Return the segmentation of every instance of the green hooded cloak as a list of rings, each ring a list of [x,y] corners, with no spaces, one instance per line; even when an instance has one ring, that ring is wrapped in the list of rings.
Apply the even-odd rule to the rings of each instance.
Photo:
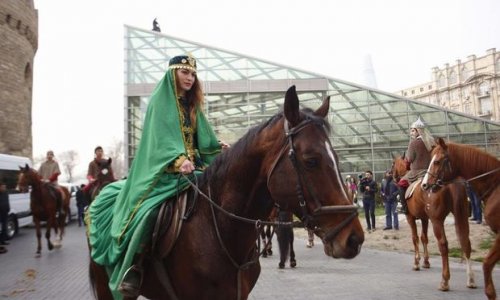
[[[126,270],[132,265],[135,254],[142,252],[149,242],[159,206],[163,201],[175,195],[178,189],[186,189],[188,185],[187,181],[183,178],[178,183],[178,173],[166,172],[167,167],[174,163],[176,159],[183,155],[187,157],[187,150],[181,130],[180,111],[175,88],[175,69],[169,69],[156,87],[151,97],[146,114],[140,144],[126,180],[119,181],[106,186],[91,204],[88,214],[89,226],[89,239],[91,247],[91,257],[97,263],[106,267],[110,279],[109,284],[115,299],[121,299],[122,295],[117,291]],[[197,145],[200,157],[203,163],[208,166],[219,152],[221,148],[215,135],[199,106],[196,112]]]

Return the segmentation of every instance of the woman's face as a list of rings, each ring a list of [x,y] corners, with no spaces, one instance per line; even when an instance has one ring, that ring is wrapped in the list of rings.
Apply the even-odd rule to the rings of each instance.
[[[196,78],[196,71],[195,71],[188,69],[178,69],[176,70],[177,86],[178,91],[182,96],[186,92],[190,90],[195,82]]]

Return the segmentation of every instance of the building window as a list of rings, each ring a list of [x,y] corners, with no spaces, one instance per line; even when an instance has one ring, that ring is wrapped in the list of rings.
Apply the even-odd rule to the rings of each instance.
[[[488,83],[487,82],[483,82],[479,85],[478,90],[478,96],[480,97],[489,95],[489,92],[490,88]]]
[[[423,92],[424,90],[424,88],[422,86],[420,89],[420,92]]]
[[[472,110],[472,106],[470,101],[467,101],[463,103],[463,112],[470,114],[471,114]]]
[[[440,76],[439,74],[438,81],[438,88],[445,87],[446,85],[445,77],[441,74]]]
[[[411,92],[412,95],[416,93],[415,92],[413,89]]]
[[[452,71],[451,71],[449,75],[449,85],[453,85],[457,83],[458,81],[456,72]]]
[[[480,103],[480,108],[479,115],[484,115],[491,114],[492,110],[492,103],[490,97],[486,97],[481,99],[480,98],[479,105]]]

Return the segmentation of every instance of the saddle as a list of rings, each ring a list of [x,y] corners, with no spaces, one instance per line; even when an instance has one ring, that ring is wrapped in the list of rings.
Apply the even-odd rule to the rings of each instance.
[[[181,193],[177,199],[169,199],[163,202],[159,210],[152,234],[151,247],[151,252],[153,256],[160,260],[166,257],[172,249],[180,233],[184,219],[188,195],[188,191]]]
[[[405,199],[409,199],[412,195],[416,187],[417,188],[419,186],[422,180],[422,178],[418,178],[418,179],[410,184],[405,193]]]

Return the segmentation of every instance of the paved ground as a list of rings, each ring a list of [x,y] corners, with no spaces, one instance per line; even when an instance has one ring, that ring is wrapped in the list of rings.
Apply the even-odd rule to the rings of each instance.
[[[432,268],[416,272],[411,270],[413,257],[411,253],[398,253],[363,249],[360,255],[352,260],[335,260],[325,256],[321,246],[317,245],[311,249],[306,248],[304,239],[297,239],[295,244],[298,266],[294,269],[287,268],[282,270],[277,268],[278,260],[277,255],[261,259],[263,270],[256,287],[248,299],[302,299],[384,299],[441,299],[459,300],[484,299],[482,269],[480,263],[474,263],[473,268],[475,272],[478,289],[470,289],[466,288],[465,266],[456,260],[451,261],[451,292],[441,292],[436,289],[440,281],[441,263],[440,257],[432,257],[431,262]],[[88,254],[83,227],[78,227],[74,222],[68,227],[62,248],[48,253],[44,242],[42,257],[34,258],[36,242],[33,228],[22,228],[20,234],[10,242],[8,253],[0,255],[0,299],[93,299],[89,289],[87,271]],[[493,278],[500,293],[500,272],[496,271]]]

